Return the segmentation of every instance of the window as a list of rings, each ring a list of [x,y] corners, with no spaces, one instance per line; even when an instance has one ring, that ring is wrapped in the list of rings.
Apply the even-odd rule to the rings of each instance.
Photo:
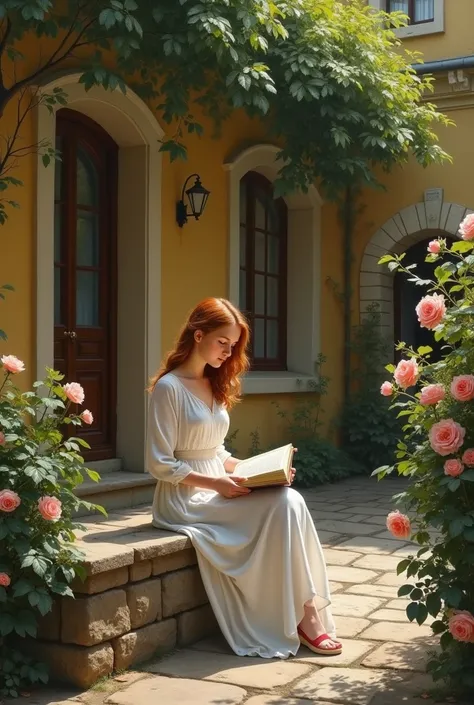
[[[283,199],[274,200],[272,184],[262,175],[251,171],[242,178],[240,184],[240,272],[239,289],[240,307],[246,314],[251,324],[252,332],[250,355],[252,362],[252,369],[261,371],[286,370],[286,348],[287,322],[286,318],[287,296],[287,208]]]
[[[435,18],[435,0],[387,0],[387,12],[393,12],[398,11],[402,12],[408,16],[410,25],[414,25],[429,22],[433,22]]]

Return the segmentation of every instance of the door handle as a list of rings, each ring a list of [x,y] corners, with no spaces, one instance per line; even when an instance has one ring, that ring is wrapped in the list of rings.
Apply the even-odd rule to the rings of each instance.
[[[64,336],[74,340],[75,339],[77,338],[77,333],[74,331],[64,331]]]

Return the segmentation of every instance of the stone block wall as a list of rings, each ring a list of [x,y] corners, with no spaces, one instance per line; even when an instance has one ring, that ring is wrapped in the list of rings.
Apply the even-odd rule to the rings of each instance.
[[[151,540],[137,541],[138,533],[130,538],[131,546],[104,545],[102,551],[95,545],[86,564],[88,576],[84,583],[76,582],[74,586],[75,598],[61,598],[54,606],[54,610],[41,621],[37,639],[28,643],[28,650],[49,665],[52,676],[81,687],[89,687],[101,677],[122,670],[179,646],[191,644],[216,630],[217,626],[202,583],[194,550],[186,537],[171,535],[157,538],[156,530]]]

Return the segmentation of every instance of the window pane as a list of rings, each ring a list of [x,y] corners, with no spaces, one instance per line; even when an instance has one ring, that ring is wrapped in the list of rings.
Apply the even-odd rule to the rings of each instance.
[[[260,232],[255,231],[254,248],[254,254],[255,258],[254,267],[256,270],[265,271],[265,234]]]
[[[83,271],[76,271],[76,325],[81,326],[95,326],[99,325],[99,272]]]
[[[254,285],[255,289],[254,294],[254,313],[262,315],[266,314],[265,313],[265,275],[255,274],[254,277]]]
[[[267,316],[278,316],[278,279],[271,277],[267,277]]]
[[[240,182],[240,223],[246,223],[247,219],[247,189],[245,181],[242,179]]]
[[[98,221],[98,215],[94,213],[78,210],[77,227],[76,252],[78,266],[99,266],[99,244]]]
[[[246,296],[247,278],[246,271],[241,269],[239,275],[239,306],[243,311],[247,310],[247,294]]]
[[[414,13],[414,22],[430,21],[434,19],[434,0],[415,0]]]
[[[267,238],[267,272],[275,274],[279,274],[279,251],[280,245],[279,238],[273,235],[268,235]]]
[[[255,227],[264,230],[265,228],[265,195],[260,192],[257,196],[255,202]]]
[[[61,220],[62,205],[56,204],[54,208],[54,258],[55,262],[60,263],[62,260],[62,250],[61,236],[62,218]]]
[[[267,358],[274,359],[278,358],[278,322],[274,320],[267,320]]]
[[[60,200],[62,196],[62,168],[63,162],[58,159],[55,159],[53,167],[55,171],[55,192],[54,196],[55,200]],[[55,142],[55,149],[61,152],[62,144],[62,138],[57,135]],[[51,166],[48,168],[52,168]]]
[[[264,340],[265,336],[265,321],[262,319],[255,319],[253,329],[253,350],[255,358],[264,358],[265,356]]]
[[[89,154],[82,148],[78,145],[77,158],[77,205],[96,206],[98,202],[98,177],[96,168]]]
[[[56,267],[54,269],[54,322],[56,326],[62,323],[61,304],[62,297],[61,296],[61,272],[60,268]]]
[[[277,235],[279,234],[280,230],[280,222],[279,211],[277,206],[277,202],[273,198],[268,200],[268,222],[267,226],[269,231]]]
[[[388,6],[390,12],[400,11],[406,14],[410,13],[409,12],[409,0],[389,0]]]
[[[246,266],[246,243],[247,235],[245,227],[241,227],[240,230],[240,266]]]

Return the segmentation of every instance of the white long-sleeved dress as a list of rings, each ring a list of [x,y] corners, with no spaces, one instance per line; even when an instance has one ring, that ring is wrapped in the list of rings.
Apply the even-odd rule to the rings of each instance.
[[[231,648],[239,655],[286,658],[300,648],[297,627],[303,616],[304,604],[314,597],[329,636],[335,637],[335,628],[330,609],[330,594],[324,557],[313,522],[302,496],[292,488],[274,488],[255,491],[239,498],[227,499],[215,492],[181,484],[190,471],[214,477],[225,476],[224,462],[230,457],[223,444],[229,425],[228,411],[214,401],[212,410],[186,387],[176,375],[169,373],[159,380],[151,396],[148,426],[146,462],[147,470],[158,479],[153,504],[153,525],[159,528],[183,533],[189,536],[197,552],[198,563],[207,595],[220,627]]]

